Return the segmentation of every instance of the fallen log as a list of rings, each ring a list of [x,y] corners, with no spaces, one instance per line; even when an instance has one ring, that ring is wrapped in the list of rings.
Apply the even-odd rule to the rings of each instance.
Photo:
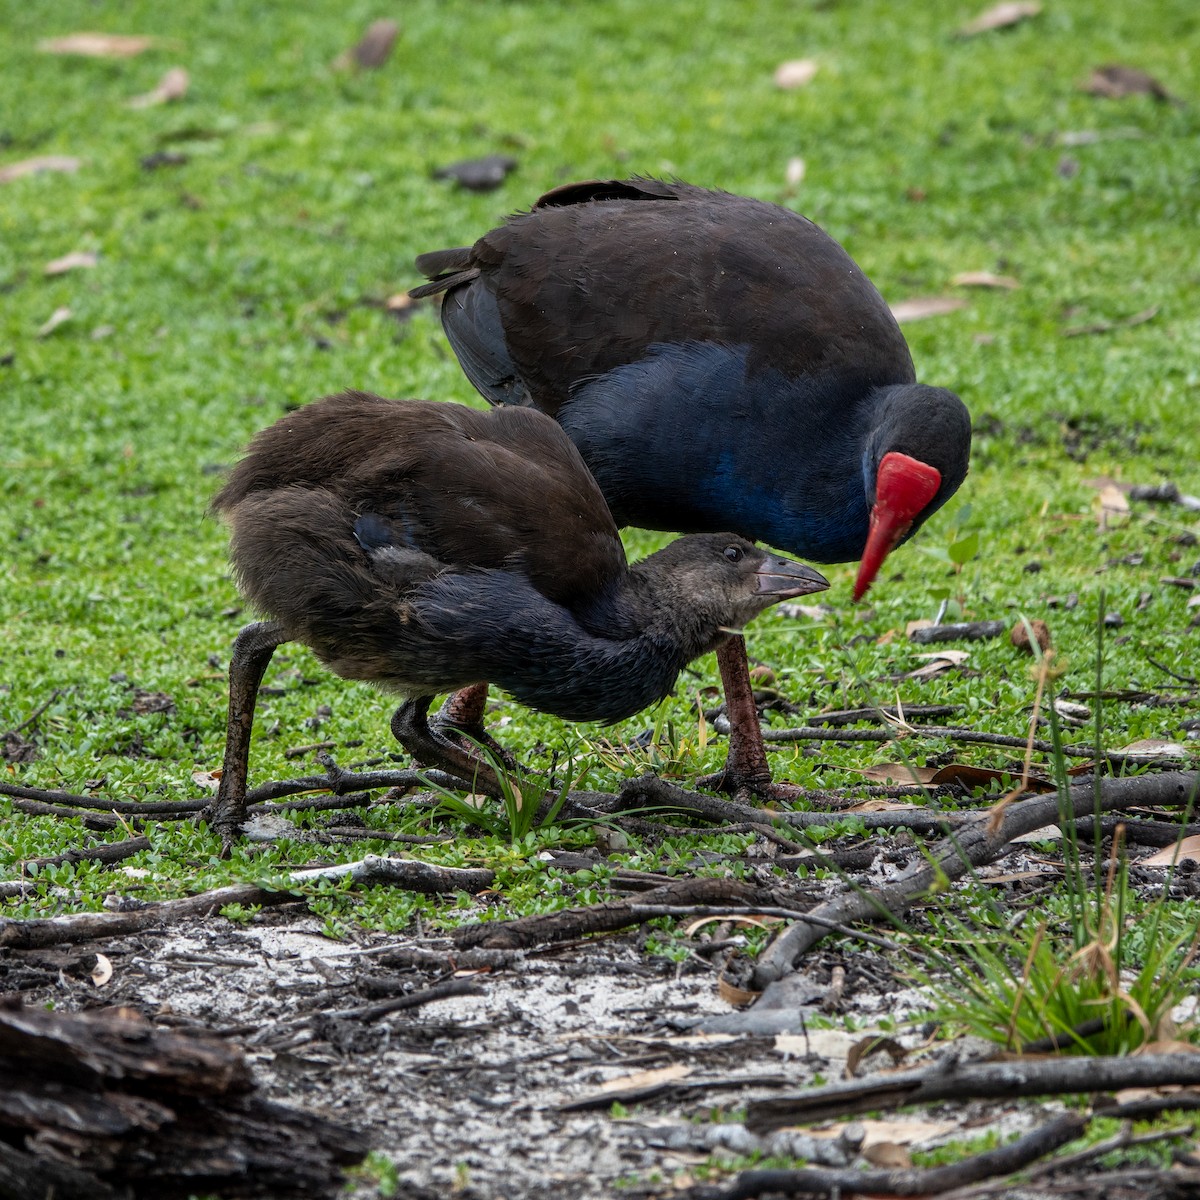
[[[223,1040],[158,1029],[131,1009],[113,1009],[74,1014],[11,1008],[0,1012],[0,1200],[52,1196],[59,1200],[182,1200],[191,1195],[332,1200],[343,1185],[343,1168],[360,1162],[369,1148],[364,1136],[348,1126],[260,1098],[242,1052]]]

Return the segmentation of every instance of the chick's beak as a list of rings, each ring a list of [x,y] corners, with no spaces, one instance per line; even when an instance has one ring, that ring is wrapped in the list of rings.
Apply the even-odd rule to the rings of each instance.
[[[941,484],[941,473],[931,465],[897,452],[890,452],[881,459],[877,474],[875,503],[871,512],[868,538],[861,560],[853,595],[855,601],[861,599],[871,585],[887,556],[910,530],[914,521],[932,500]]]
[[[778,600],[797,597],[825,590],[831,585],[821,574],[804,564],[773,555],[767,555],[756,573],[756,594]]]

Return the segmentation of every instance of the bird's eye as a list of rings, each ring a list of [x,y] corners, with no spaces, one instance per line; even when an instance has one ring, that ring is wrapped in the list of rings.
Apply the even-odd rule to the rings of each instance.
[[[725,548],[723,552],[725,558],[732,562],[739,562],[743,557],[743,551],[738,546],[730,545]]]

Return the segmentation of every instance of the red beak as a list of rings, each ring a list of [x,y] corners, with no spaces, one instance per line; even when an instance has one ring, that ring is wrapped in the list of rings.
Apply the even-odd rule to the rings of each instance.
[[[932,500],[941,484],[941,473],[930,465],[898,452],[889,452],[880,460],[876,483],[876,500],[871,513],[869,535],[861,560],[853,595],[855,601],[861,599],[873,582],[886,557],[910,529],[915,519]]]

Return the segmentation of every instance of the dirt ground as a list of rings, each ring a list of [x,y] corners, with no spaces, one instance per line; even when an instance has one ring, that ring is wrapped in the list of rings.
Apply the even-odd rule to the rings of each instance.
[[[26,1004],[53,1003],[58,1010],[128,1004],[169,1028],[216,1031],[243,1046],[268,1098],[330,1116],[363,1130],[374,1148],[397,1165],[400,1197],[561,1198],[668,1194],[694,1179],[693,1169],[716,1150],[729,1157],[781,1151],[834,1167],[872,1159],[872,1145],[900,1138],[912,1149],[993,1130],[1021,1133],[1061,1106],[943,1106],[901,1120],[841,1122],[817,1136],[782,1133],[778,1142],[757,1141],[735,1119],[747,1099],[842,1076],[848,1052],[880,1016],[903,1017],[920,1002],[881,953],[811,952],[806,969],[753,1009],[740,1011],[718,993],[719,955],[697,953],[681,964],[647,958],[637,934],[605,937],[540,953],[496,955],[496,968],[455,968],[458,957],[447,939],[360,934],[354,943],[330,942],[301,904],[263,910],[249,927],[215,917],[180,928],[84,947],[11,953],[0,959],[0,990],[22,990]],[[378,1017],[362,1009],[454,978],[473,992]],[[839,1019],[849,1015],[860,1031],[850,1034],[819,1019],[832,1001]],[[99,986],[92,978],[98,949],[109,959],[113,975]],[[830,996],[837,967],[845,972],[840,1000]],[[360,1181],[355,1196],[378,1195],[374,1186]],[[915,1047],[923,1040],[916,1028],[902,1040]]]

